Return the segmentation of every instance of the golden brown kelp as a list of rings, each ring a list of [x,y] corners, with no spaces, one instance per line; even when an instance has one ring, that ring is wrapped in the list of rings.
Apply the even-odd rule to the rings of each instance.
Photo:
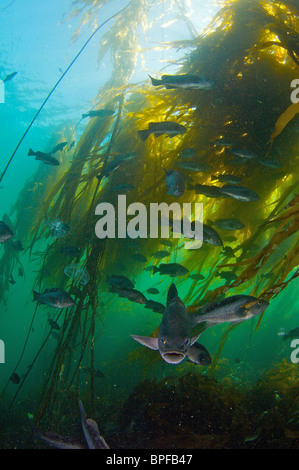
[[[231,242],[226,231],[219,231],[225,247],[205,245],[199,250],[184,250],[175,242],[171,255],[191,271],[204,274],[205,282],[193,282],[186,294],[186,303],[194,302],[195,308],[213,298],[220,298],[227,293],[253,293],[271,298],[271,290],[285,285],[296,267],[298,252],[295,237],[298,216],[295,203],[297,142],[292,120],[277,134],[268,158],[281,164],[271,169],[265,159],[276,124],[290,104],[290,84],[297,74],[297,66],[286,48],[264,43],[275,41],[278,28],[281,35],[298,34],[296,10],[282,2],[238,0],[226,3],[211,24],[197,40],[192,40],[195,50],[182,58],[179,73],[199,74],[214,81],[214,87],[206,91],[172,90],[150,86],[149,81],[137,86],[127,84],[135,69],[138,48],[137,25],[146,19],[152,5],[159,7],[164,2],[133,2],[129,10],[104,37],[100,45],[100,58],[110,51],[113,62],[113,78],[102,87],[95,101],[95,107],[115,110],[114,116],[91,119],[76,147],[70,167],[63,166],[55,182],[45,188],[38,187],[32,197],[26,196],[28,205],[41,194],[43,202],[37,213],[36,206],[25,214],[32,220],[31,227],[23,225],[27,245],[34,249],[48,233],[44,222],[46,217],[59,218],[70,225],[71,229],[63,240],[55,240],[43,256],[43,267],[39,280],[42,288],[54,282],[62,286],[73,288],[63,273],[58,258],[63,243],[73,244],[82,250],[76,261],[85,266],[91,278],[90,284],[77,291],[77,304],[66,317],[62,336],[51,367],[39,418],[49,405],[53,404],[62,390],[79,390],[80,365],[87,357],[92,370],[94,366],[94,342],[98,324],[98,293],[106,290],[105,275],[123,273],[134,280],[145,266],[132,262],[131,254],[139,250],[153,262],[152,254],[159,245],[159,240],[138,239],[98,240],[95,234],[95,206],[101,202],[117,203],[116,185],[126,182],[135,186],[135,190],[127,194],[127,204],[138,201],[146,205],[155,202],[174,203],[174,198],[166,193],[164,169],[179,169],[178,156],[182,150],[193,147],[196,151],[194,162],[208,164],[208,171],[193,173],[180,169],[187,181],[186,190],[179,202],[202,202],[204,206],[204,223],[232,215],[246,225]],[[261,200],[245,203],[227,198],[209,198],[197,194],[192,187],[196,183],[221,186],[214,178],[224,173],[241,177],[243,185],[257,192]],[[148,127],[149,122],[173,120],[187,128],[186,134],[170,139],[151,135],[144,143],[139,139],[137,131]],[[222,147],[212,144],[221,137],[235,141],[242,148],[249,148],[258,155],[257,159],[238,161]],[[108,164],[120,155],[136,154],[107,177],[103,177]],[[223,284],[218,277],[219,271],[231,268],[236,278],[233,282]],[[93,13],[95,5],[100,8],[104,2],[80,2],[75,5]],[[270,260],[274,267],[274,277],[255,284],[256,277],[271,270]],[[94,400],[94,383],[92,374],[89,397]],[[78,362],[74,368],[70,364],[74,354]],[[18,217],[23,204],[17,203],[16,208]],[[79,344],[75,353],[70,351],[75,344]],[[216,368],[221,348],[213,364]],[[90,345],[91,354],[85,353]],[[184,280],[177,280],[180,287]]]

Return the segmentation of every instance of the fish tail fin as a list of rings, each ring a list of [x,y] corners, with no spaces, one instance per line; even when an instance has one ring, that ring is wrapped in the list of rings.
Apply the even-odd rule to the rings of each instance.
[[[35,152],[30,148],[29,147],[28,156],[35,156]]]
[[[167,305],[174,299],[177,297],[178,297],[178,292],[176,287],[174,283],[172,283],[168,291],[167,298]]]
[[[162,84],[162,80],[156,79],[152,77],[149,75],[149,77],[151,80],[153,86],[160,86]]]
[[[37,301],[39,296],[39,293],[33,290],[33,301]]]
[[[139,130],[138,133],[139,136],[143,143],[144,142],[145,142],[149,136],[150,134],[149,130],[147,129],[143,130]]]
[[[157,273],[158,271],[159,273],[159,268],[156,266],[154,266],[153,269],[153,274]]]

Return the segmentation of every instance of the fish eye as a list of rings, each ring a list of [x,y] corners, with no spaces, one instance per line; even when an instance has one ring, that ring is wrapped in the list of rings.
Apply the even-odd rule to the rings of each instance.
[[[187,348],[190,344],[190,338],[187,338],[185,341],[185,345]]]
[[[161,337],[160,340],[161,344],[165,345],[167,340],[165,337]]]

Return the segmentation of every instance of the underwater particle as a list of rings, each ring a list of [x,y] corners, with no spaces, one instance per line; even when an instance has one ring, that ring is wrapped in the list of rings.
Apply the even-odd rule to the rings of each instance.
[[[194,343],[190,348],[188,352],[188,359],[192,362],[199,365],[210,365],[212,361],[211,362],[211,357],[207,349],[202,345],[198,343]]]
[[[7,226],[7,224],[1,221],[0,222],[0,243],[3,243],[12,238],[14,234],[13,233],[11,229]]]
[[[86,269],[77,264],[68,264],[64,269],[64,271],[65,275],[72,279],[73,282],[78,283],[82,285],[86,285],[90,281],[90,277]]]
[[[62,221],[61,219],[54,219],[50,218],[46,220],[46,224],[47,224],[51,231],[53,236],[56,238],[61,238],[65,236],[69,231],[70,230],[70,226]]]
[[[127,278],[126,276],[120,275],[113,275],[107,277],[107,282],[110,286],[121,289],[133,289],[134,287],[134,283]]]
[[[50,289],[46,289],[43,293],[39,293],[33,290],[33,301],[37,301],[37,303],[48,305],[55,308],[67,308],[74,305],[75,303],[71,296],[66,292],[62,289],[58,288],[52,288]]]
[[[150,294],[155,295],[159,294],[161,292],[156,288],[153,287],[148,289],[147,288],[146,293]]]
[[[221,193],[231,198],[236,199],[243,202],[250,202],[259,200],[260,198],[255,192],[247,188],[241,186],[225,185],[220,189]]]
[[[18,374],[14,372],[11,376],[9,380],[13,382],[15,384],[19,384],[21,380],[21,379]]]
[[[139,137],[143,142],[146,141],[150,134],[154,134],[155,138],[165,134],[169,137],[173,137],[184,133],[187,131],[186,127],[175,122],[169,121],[164,121],[162,122],[153,122],[149,123],[148,129],[140,130],[138,132]]]
[[[161,263],[158,268],[155,266],[153,270],[153,274],[158,273],[161,275],[168,275],[172,277],[175,277],[184,275],[188,273],[189,273],[188,269],[181,265],[177,263],[173,263],[165,264]]]
[[[83,114],[82,115],[82,119],[84,119],[88,117],[92,118],[95,117],[108,117],[114,115],[114,113],[115,111],[111,109],[107,109],[103,108],[104,109],[92,110],[87,113]]]
[[[51,154],[44,153],[39,151],[35,152],[30,148],[28,152],[28,156],[33,156],[37,157],[34,159],[37,160],[41,161],[46,164],[52,166],[59,166],[60,164],[60,162],[55,158],[51,156]]]
[[[180,173],[176,171],[170,170],[169,171],[165,170],[164,170],[166,174],[166,185],[168,194],[173,195],[171,196],[179,197],[183,195],[185,190],[185,185],[182,177]]]
[[[153,86],[164,86],[168,89],[172,89],[181,88],[187,90],[204,90],[213,88],[214,84],[211,80],[205,79],[205,78],[189,74],[183,74],[179,75],[162,75],[161,79],[154,79],[153,77],[149,76],[151,80]]]
[[[33,420],[34,419],[34,415],[28,412],[27,411],[27,415],[29,420]]]

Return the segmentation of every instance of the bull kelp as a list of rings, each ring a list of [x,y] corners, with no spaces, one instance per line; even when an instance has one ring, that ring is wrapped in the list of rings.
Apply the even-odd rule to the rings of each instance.
[[[20,345],[5,379],[1,395],[3,447],[42,447],[47,431],[59,431],[57,446],[79,420],[79,399],[100,428],[110,447],[145,448],[295,448],[298,444],[298,368],[290,340],[296,340],[296,290],[298,286],[298,103],[291,102],[294,81],[298,80],[299,42],[298,6],[295,1],[238,0],[222,2],[210,23],[199,28],[192,16],[193,2],[181,0],[133,0],[116,13],[109,10],[112,2],[75,0],[62,24],[78,23],[72,38],[73,49],[87,32],[91,35],[71,64],[77,64],[91,38],[99,31],[98,70],[112,72],[101,85],[89,108],[54,131],[41,153],[28,151],[42,161],[20,191],[10,213],[1,219],[13,230],[14,238],[5,242],[1,262],[1,303],[5,305],[12,294],[14,275],[25,278],[24,304],[32,294],[36,305],[27,308],[19,338]],[[128,215],[126,222],[136,235],[99,238],[96,225],[102,212],[98,208],[101,203],[113,209],[119,229],[122,215],[120,206],[125,197],[126,207],[137,202],[147,209],[152,204],[192,203],[191,222],[195,217],[195,203],[203,203],[203,246],[188,250],[188,238],[175,233],[175,220],[170,221],[170,238],[150,237],[146,228],[151,226],[149,210],[145,230]],[[183,312],[179,325],[163,335],[161,326],[170,312]],[[165,30],[178,27],[183,39],[168,38]],[[49,96],[68,75],[70,65],[61,76]],[[33,429],[39,430],[23,436],[19,427]],[[84,430],[84,410],[81,402],[81,417]],[[102,11],[112,20],[103,22]],[[138,346],[130,335],[142,344],[148,348]]]

